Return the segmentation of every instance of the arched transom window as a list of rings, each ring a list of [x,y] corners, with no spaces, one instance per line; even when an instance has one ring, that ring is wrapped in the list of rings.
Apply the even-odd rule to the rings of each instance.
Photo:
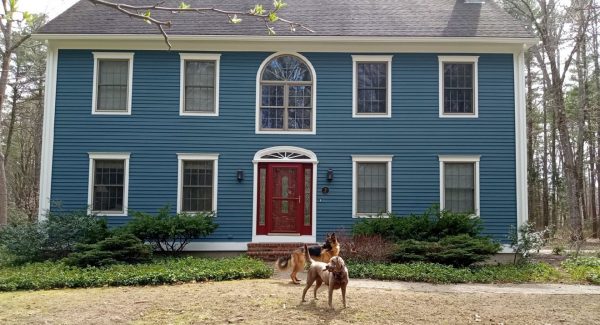
[[[259,127],[261,131],[312,131],[314,127],[313,120],[314,109],[313,105],[314,87],[314,77],[307,63],[299,57],[285,54],[274,57],[265,64],[260,76]]]

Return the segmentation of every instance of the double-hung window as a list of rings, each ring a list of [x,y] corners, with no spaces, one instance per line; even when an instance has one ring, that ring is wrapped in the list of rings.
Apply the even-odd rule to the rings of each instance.
[[[391,117],[391,66],[392,56],[364,55],[353,55],[353,117]]]
[[[133,53],[115,52],[94,52],[93,101],[92,114],[101,114],[126,115],[131,114],[132,83],[133,65]]]
[[[178,186],[178,195],[177,212],[195,213],[216,211],[217,195],[218,165],[218,154],[178,154],[179,167]]]
[[[180,53],[181,61],[181,66],[180,87],[181,91],[180,98],[180,115],[194,115],[215,116],[219,116],[219,72],[220,54]]]
[[[383,215],[391,211],[391,169],[392,155],[378,155],[372,156],[352,155],[353,165],[353,217],[363,217]]]
[[[439,156],[440,166],[440,205],[441,209],[457,213],[466,213],[479,215],[479,156]]]
[[[457,117],[461,118],[469,117],[474,118],[478,117],[478,56],[439,56],[439,79],[440,117]]]
[[[116,215],[127,215],[128,195],[129,153],[89,153],[89,177],[88,204],[90,213],[109,216]]]

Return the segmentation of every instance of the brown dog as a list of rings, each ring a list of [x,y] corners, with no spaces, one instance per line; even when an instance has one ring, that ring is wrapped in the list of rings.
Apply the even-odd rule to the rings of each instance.
[[[306,248],[301,247],[293,252],[291,255],[285,256],[278,259],[276,264],[278,269],[283,271],[291,268],[292,272],[290,276],[294,284],[299,284],[301,281],[297,277],[297,273],[302,271],[306,262],[305,255]],[[327,234],[326,243],[321,247],[317,246],[308,248],[308,252],[313,260],[328,263],[333,256],[338,256],[340,251],[340,245],[334,233],[330,234],[332,235]]]
[[[349,281],[347,268],[343,259],[338,256],[332,258],[329,263],[318,262],[313,260],[308,253],[305,253],[305,257],[310,263],[307,275],[307,282],[302,295],[302,302],[305,302],[305,295],[314,282],[316,282],[314,290],[314,299],[318,300],[317,295],[317,291],[323,282],[328,286],[328,304],[330,308],[333,308],[332,303],[333,290],[341,289],[343,305],[346,309],[346,288]]]

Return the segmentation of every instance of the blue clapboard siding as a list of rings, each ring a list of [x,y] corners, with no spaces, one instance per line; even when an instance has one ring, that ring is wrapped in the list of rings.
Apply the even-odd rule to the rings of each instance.
[[[317,220],[319,239],[326,232],[351,227],[352,169],[351,154],[394,154],[392,177],[393,212],[401,215],[423,211],[439,200],[439,154],[480,154],[481,211],[486,233],[504,240],[509,227],[516,223],[514,102],[512,54],[482,54],[479,60],[479,119],[442,119],[438,117],[438,54],[394,54],[392,67],[393,99],[392,118],[352,119],[352,58],[348,53],[303,53],[314,66],[317,76],[317,135],[255,135],[255,98],[257,69],[263,60],[272,53],[222,53],[220,84],[220,117],[179,116],[180,53],[163,51],[136,51],[134,58],[132,116],[91,115],[93,60],[91,50],[63,50],[59,52],[52,184],[52,199],[62,210],[85,209],[88,193],[88,152],[131,152],[129,206],[133,210],[153,212],[166,204],[175,208],[177,192],[177,153],[219,153],[218,216],[219,229],[207,241],[250,241],[252,228],[252,158],[258,150],[279,145],[299,146],[314,151],[318,157],[318,188],[330,186],[329,194],[318,193]],[[109,217],[112,226],[127,222],[127,217]],[[335,178],[331,183],[325,180],[328,168],[334,169]],[[244,170],[245,180],[239,184],[235,174],[238,169]]]

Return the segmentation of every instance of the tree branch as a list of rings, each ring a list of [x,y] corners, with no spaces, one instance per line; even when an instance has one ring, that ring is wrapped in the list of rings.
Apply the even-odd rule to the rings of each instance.
[[[209,13],[213,13],[226,16],[230,23],[237,24],[243,20],[239,17],[247,17],[254,18],[263,22],[269,35],[275,35],[275,29],[273,25],[278,22],[288,25],[291,31],[295,31],[297,28],[314,33],[314,30],[303,24],[278,16],[278,12],[287,5],[281,0],[275,0],[273,4],[274,8],[267,10],[260,5],[256,5],[253,9],[246,11],[234,11],[224,10],[214,7],[191,7],[183,2],[177,7],[163,6],[163,1],[152,5],[132,5],[119,3],[108,0],[87,0],[96,5],[100,5],[112,8],[132,18],[142,20],[157,27],[169,49],[173,48],[168,35],[165,29],[172,27],[172,22],[157,19],[152,17],[152,12],[166,12],[175,14],[188,13],[194,13],[198,14]]]

